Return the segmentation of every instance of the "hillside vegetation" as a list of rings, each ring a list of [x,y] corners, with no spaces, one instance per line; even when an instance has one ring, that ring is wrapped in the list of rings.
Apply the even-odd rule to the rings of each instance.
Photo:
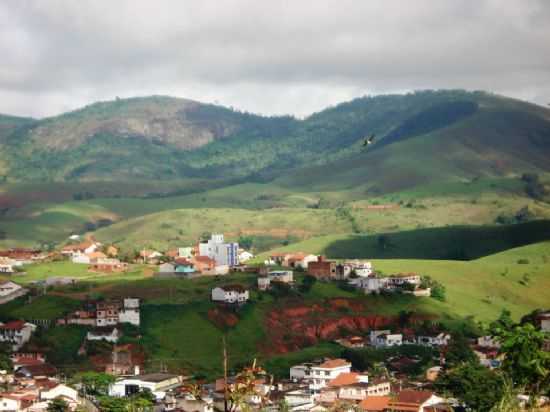
[[[277,252],[285,252],[300,251],[317,254],[324,254],[331,258],[404,259],[430,259],[471,260],[521,246],[532,244],[550,239],[550,220],[541,220],[521,224],[494,226],[454,226],[369,235],[332,235],[311,239],[284,247],[276,249]],[[270,252],[259,255],[258,260],[268,256]]]
[[[157,96],[102,102],[56,117],[19,125],[4,139],[2,159],[8,164],[7,179],[11,181],[34,180],[83,180],[172,179],[194,177],[245,177],[251,180],[270,180],[285,174],[288,170],[338,162],[329,180],[340,179],[342,184],[352,185],[344,175],[361,173],[371,187],[383,175],[385,180],[377,183],[378,190],[391,191],[441,179],[482,176],[498,176],[513,172],[547,171],[550,146],[550,111],[541,107],[480,92],[448,91],[427,91],[401,95],[363,97],[325,110],[300,121],[289,117],[267,118],[182,99]],[[369,133],[376,133],[377,139],[373,149],[362,154],[361,141]],[[303,179],[309,174],[302,171]],[[401,175],[396,175],[396,165]]]

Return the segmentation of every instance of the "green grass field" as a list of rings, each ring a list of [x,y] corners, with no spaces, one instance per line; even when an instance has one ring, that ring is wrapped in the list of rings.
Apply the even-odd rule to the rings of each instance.
[[[492,254],[509,249],[550,239],[550,220],[541,220],[521,224],[492,226],[455,226],[421,229],[392,233],[385,233],[366,235],[335,234],[306,240],[276,249],[275,252],[291,252],[300,251],[316,254],[324,254],[331,258],[404,259],[436,259],[469,260]],[[256,262],[265,260],[272,251],[258,255],[255,259]]]
[[[146,266],[142,265],[130,265],[128,272],[112,273],[92,272],[88,271],[88,265],[73,263],[69,261],[61,261],[57,262],[52,262],[27,265],[24,268],[25,272],[13,274],[12,280],[22,284],[27,284],[31,282],[43,280],[52,277],[66,277],[73,278],[80,281],[97,282],[130,281],[144,278],[148,276],[146,273]]]

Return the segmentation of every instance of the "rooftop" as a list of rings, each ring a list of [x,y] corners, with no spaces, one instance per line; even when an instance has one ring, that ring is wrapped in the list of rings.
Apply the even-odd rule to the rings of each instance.
[[[347,361],[343,359],[328,359],[330,360],[326,360],[317,367],[322,368],[326,368],[326,369],[342,367],[347,366],[351,366],[351,364]]]
[[[139,375],[132,378],[138,379],[142,381],[148,382],[157,383],[167,380],[173,379],[179,377],[179,375],[172,374],[156,373],[153,373],[149,374]]]
[[[364,411],[372,412],[379,411],[385,411],[387,408],[391,399],[390,397],[384,396],[370,396],[365,399],[359,403],[359,408]]]

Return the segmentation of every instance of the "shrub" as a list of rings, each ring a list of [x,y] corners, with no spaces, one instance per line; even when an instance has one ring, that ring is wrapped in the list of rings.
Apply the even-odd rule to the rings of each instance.
[[[518,259],[517,262],[517,264],[529,264],[529,260],[524,258],[520,259]]]

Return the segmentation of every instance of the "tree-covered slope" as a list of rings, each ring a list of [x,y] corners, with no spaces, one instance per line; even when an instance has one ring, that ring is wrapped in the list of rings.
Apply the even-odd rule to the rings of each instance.
[[[453,90],[449,91],[426,91],[407,94],[359,98],[322,111],[302,120],[285,117],[262,117],[187,100],[163,97],[136,98],[97,103],[80,110],[18,127],[6,137],[3,149],[8,180],[93,180],[176,179],[185,177],[226,178],[230,177],[258,181],[273,180],[291,170],[291,184],[317,184],[320,179],[333,179],[338,186],[348,186],[358,178],[378,180],[381,176],[398,189],[430,182],[435,173],[442,179],[482,176],[497,176],[526,171],[547,171],[550,167],[550,110],[535,105],[486,93]],[[361,147],[364,136],[376,133],[375,143],[366,152]],[[330,163],[331,174],[321,172]]]

